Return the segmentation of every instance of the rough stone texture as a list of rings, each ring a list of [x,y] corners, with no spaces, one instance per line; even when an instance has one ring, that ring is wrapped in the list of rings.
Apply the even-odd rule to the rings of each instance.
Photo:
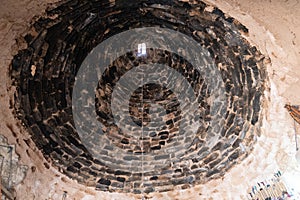
[[[267,55],[271,57],[273,64],[269,66],[268,71],[270,72],[272,81],[270,98],[271,102],[267,116],[268,120],[264,122],[264,129],[268,130],[259,140],[254,152],[243,162],[228,172],[223,179],[211,181],[204,185],[199,185],[184,191],[180,190],[164,193],[153,193],[153,199],[228,199],[244,199],[245,188],[249,188],[251,184],[255,182],[258,176],[264,177],[263,172],[269,174],[274,172],[274,168],[279,167],[284,170],[294,168],[294,160],[287,155],[293,155],[294,146],[289,145],[293,143],[292,130],[292,122],[283,107],[287,100],[294,103],[297,99],[293,96],[285,95],[283,100],[281,96],[285,90],[296,95],[298,90],[287,90],[287,86],[293,83],[297,80],[295,73],[298,73],[296,64],[299,60],[289,55],[299,54],[297,46],[293,45],[292,41],[297,44],[299,41],[298,37],[289,36],[288,28],[297,33],[299,33],[297,22],[293,16],[297,16],[297,8],[296,1],[289,1],[286,5],[282,2],[266,1],[240,1],[237,3],[234,1],[213,1],[220,8],[241,21],[250,29],[248,39]],[[6,85],[7,77],[4,76],[1,82],[1,105],[4,111],[0,117],[2,122],[1,127],[9,137],[10,143],[17,144],[16,139],[5,125],[8,122],[14,124],[13,132],[18,136],[19,140],[17,147],[18,152],[22,155],[22,161],[32,165],[38,166],[37,171],[29,175],[25,181],[26,184],[18,187],[19,195],[20,199],[46,198],[53,199],[61,199],[64,190],[68,191],[67,196],[74,199],[112,199],[121,198],[131,199],[130,195],[125,197],[120,194],[95,192],[81,186],[63,176],[51,168],[47,165],[43,165],[44,160],[30,141],[25,131],[21,132],[22,128],[16,126],[8,108],[9,102]],[[36,7],[35,3],[31,3],[29,7],[26,5],[19,6],[20,2],[15,2],[17,5],[14,14],[7,14],[7,16],[14,16],[6,23],[4,19],[1,24],[3,28],[1,34],[1,46],[3,47],[1,65],[4,66],[0,69],[4,75],[11,60],[11,54],[15,54],[17,51],[11,51],[11,47],[14,42],[14,37],[24,31],[27,23],[34,13],[39,13],[44,9]],[[282,37],[278,32],[284,33],[286,37]],[[34,10],[25,11],[32,6]],[[14,10],[12,6],[7,6],[10,10]],[[27,143],[30,147],[29,148],[22,139],[25,139]],[[21,195],[27,194],[26,198]],[[271,30],[267,29],[271,26]],[[25,44],[21,42],[19,45]],[[10,5],[13,3],[6,3]]]
[[[203,2],[191,3],[177,1],[155,2],[137,2],[129,5],[121,2],[112,3],[103,1],[90,3],[86,1],[74,2],[64,2],[56,7],[47,9],[47,15],[36,20],[28,34],[23,39],[27,44],[27,48],[20,50],[12,61],[10,73],[13,83],[17,90],[13,101],[16,117],[20,119],[29,132],[37,148],[41,150],[45,158],[51,160],[53,165],[65,174],[79,182],[90,186],[94,185],[98,190],[138,193],[148,193],[156,191],[166,191],[177,185],[184,189],[188,185],[204,183],[211,179],[222,177],[226,171],[246,157],[253,147],[256,135],[260,135],[260,106],[266,77],[263,61],[264,57],[241,36],[240,32],[247,34],[248,29],[233,18],[225,16],[221,10],[214,8],[210,11],[206,10],[207,5]],[[71,95],[76,74],[84,58],[98,43],[111,36],[126,30],[147,26],[159,26],[177,30],[191,37],[208,50],[216,68],[207,68],[206,74],[220,73],[222,82],[210,82],[198,72],[193,70],[193,66],[175,53],[152,49],[147,50],[148,58],[142,60],[129,53],[115,61],[108,68],[99,84],[96,106],[99,120],[103,125],[102,130],[109,140],[106,144],[91,143],[94,147],[107,146],[99,152],[102,156],[100,160],[94,158],[80,140],[73,122]],[[147,118],[147,111],[150,107],[149,101],[165,108],[165,113],[156,113],[156,117],[163,117],[167,126],[158,126],[161,130],[152,130],[154,137],[146,136],[142,138],[133,139],[134,133],[122,133],[113,121],[110,105],[112,91],[117,81],[127,71],[141,63],[146,64],[152,63],[167,64],[185,77],[193,88],[200,106],[195,112],[201,125],[198,131],[193,135],[179,131],[178,124],[188,125],[182,117],[185,111],[178,108],[179,104],[177,97],[159,85],[146,85],[133,94],[129,106],[136,125],[144,127],[158,127],[150,123],[152,116]],[[219,85],[225,91],[224,98],[211,102],[212,95],[211,85]],[[88,102],[84,95],[77,101]],[[159,91],[163,95],[158,98],[154,97]],[[132,168],[132,161],[136,161],[137,165]],[[97,141],[94,137],[89,137],[90,141]],[[118,176],[117,171],[123,174],[122,178]],[[101,12],[96,10],[101,7]]]
[[[26,175],[27,169],[28,171],[28,166],[22,165],[19,162],[19,156],[16,154],[14,146],[8,144],[7,139],[2,135],[0,135],[0,171],[1,183],[1,187],[5,187],[6,189],[12,193],[15,193],[14,188],[19,184],[22,182]]]

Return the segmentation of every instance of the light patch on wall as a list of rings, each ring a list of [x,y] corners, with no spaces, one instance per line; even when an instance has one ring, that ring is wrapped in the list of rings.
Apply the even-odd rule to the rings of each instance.
[[[145,56],[146,54],[146,44],[145,43],[142,43],[138,44],[138,52],[137,56]]]

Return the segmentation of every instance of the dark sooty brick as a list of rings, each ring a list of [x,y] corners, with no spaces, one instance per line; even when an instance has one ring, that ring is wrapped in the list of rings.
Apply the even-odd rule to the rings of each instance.
[[[167,191],[177,187],[186,188],[195,184],[203,184],[214,178],[221,178],[230,167],[238,163],[249,153],[240,151],[241,142],[247,149],[253,149],[255,135],[260,133],[261,114],[266,75],[261,53],[240,34],[247,33],[248,29],[234,18],[227,16],[219,9],[215,7],[209,12],[204,2],[198,1],[197,4],[175,0],[159,2],[159,6],[154,2],[141,3],[136,0],[129,2],[117,1],[113,3],[106,1],[69,1],[47,10],[46,15],[33,21],[32,28],[24,37],[28,47],[20,51],[13,57],[10,70],[12,84],[16,89],[13,106],[16,117],[24,124],[37,148],[41,150],[47,160],[52,160],[52,165],[71,178],[83,184],[95,185],[98,190],[116,192],[130,192],[136,194]],[[167,50],[163,48],[146,48],[147,56],[139,57],[133,49],[115,59],[110,61],[97,85],[94,105],[88,107],[88,112],[96,112],[98,120],[103,126],[91,128],[83,123],[81,128],[89,133],[96,133],[88,138],[91,142],[91,146],[85,146],[74,125],[72,105],[72,97],[75,78],[83,61],[93,48],[112,36],[128,30],[152,26],[172,29],[194,39],[197,43],[209,52],[198,57],[205,67],[193,66],[192,62],[180,54],[195,56],[192,48]],[[153,64],[165,65],[180,74],[192,88],[197,104],[194,110],[186,110],[186,106],[191,104],[189,99],[180,99],[179,95],[165,84],[159,83],[148,83],[138,87],[130,96],[128,108],[130,116],[114,116],[111,108],[113,93],[118,82],[127,72],[143,65],[148,66]],[[132,121],[136,126],[129,133],[117,126],[116,120],[120,120],[127,125]],[[160,77],[164,82],[173,81],[174,76],[152,70],[150,74]],[[170,34],[167,39],[170,45],[184,45],[183,40],[176,35]],[[81,86],[82,96],[75,100],[89,106],[88,92]],[[94,158],[89,149],[98,149],[102,159]],[[97,137],[105,137],[108,143],[96,144]],[[182,86],[181,94],[188,93],[181,81],[176,87]],[[143,175],[148,182],[143,185],[141,181]],[[142,138],[138,129],[147,132]],[[192,126],[195,121],[201,125],[197,128]],[[88,86],[91,77],[84,77]],[[106,49],[114,54],[115,48]],[[36,68],[35,73],[31,70],[34,64]],[[123,96],[119,94],[117,98],[121,100]],[[222,97],[214,100],[214,95]],[[125,39],[130,41],[131,36]],[[144,166],[147,172],[143,173]],[[196,132],[190,131],[195,128]],[[209,59],[213,62],[211,66]]]

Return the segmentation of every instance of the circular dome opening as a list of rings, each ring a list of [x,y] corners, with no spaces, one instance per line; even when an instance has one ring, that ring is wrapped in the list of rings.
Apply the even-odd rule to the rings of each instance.
[[[261,106],[266,75],[263,63],[264,56],[243,38],[242,34],[247,34],[247,28],[234,19],[227,16],[217,8],[209,9],[206,4],[200,1],[194,4],[180,1],[118,1],[114,2],[102,1],[74,1],[64,3],[46,11],[47,15],[34,22],[32,29],[25,37],[28,47],[20,51],[13,59],[10,72],[13,83],[17,88],[14,107],[18,118],[23,122],[30,133],[35,144],[49,161],[63,173],[83,184],[95,187],[100,190],[121,192],[144,193],[173,190],[177,186],[184,189],[196,184],[201,184],[215,178],[220,178],[233,166],[242,161],[252,149],[255,142],[255,137],[260,134]]]

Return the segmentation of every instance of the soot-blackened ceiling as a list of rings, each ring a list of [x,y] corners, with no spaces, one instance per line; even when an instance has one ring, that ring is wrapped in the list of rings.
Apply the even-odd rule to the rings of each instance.
[[[247,34],[248,30],[236,20],[226,15],[217,8],[209,9],[205,3],[198,1],[192,2],[170,1],[66,1],[53,6],[46,11],[46,15],[33,22],[32,30],[24,37],[29,47],[20,51],[13,59],[10,72],[13,84],[16,88],[14,103],[16,117],[21,120],[30,133],[35,144],[42,152],[46,159],[63,173],[83,184],[95,187],[99,190],[138,193],[146,193],[172,190],[176,185],[184,189],[196,184],[203,184],[211,179],[222,177],[228,169],[237,164],[250,153],[255,143],[255,137],[260,134],[261,108],[266,76],[263,64],[263,57],[258,50],[246,41],[241,34]],[[139,49],[132,49],[112,60],[102,73],[95,90],[93,103],[83,103],[90,101],[86,98],[88,92],[82,88],[78,101],[91,108],[101,126],[95,129],[79,123],[80,128],[90,137],[83,138],[74,122],[74,112],[72,108],[74,100],[73,90],[78,71],[85,59],[95,47],[105,40],[125,31],[149,27],[173,30],[193,39],[203,49],[207,51],[206,55],[192,51],[202,62],[204,67],[194,66],[194,62],[184,57],[192,47],[184,49],[170,49],[148,47],[143,51],[144,55],[139,55]],[[134,70],[138,73],[143,73],[143,68],[146,76],[160,77],[157,83],[149,81],[135,88],[122,88],[127,91],[132,91],[128,97],[128,104],[124,106],[128,111],[128,116],[113,115],[113,111],[120,108],[112,103],[114,98],[118,102],[125,98],[120,91],[113,94],[114,90],[120,90],[118,83],[124,77],[133,82],[138,82],[141,78],[125,75]],[[165,65],[174,74],[184,78],[188,86],[181,82],[173,88],[168,86],[171,74],[161,65]],[[184,108],[194,103],[189,99],[180,99],[191,87],[197,107],[191,111]],[[179,39],[171,34],[167,39],[176,43]],[[107,58],[110,54],[106,51],[98,53]],[[93,121],[87,115],[85,121]],[[110,53],[114,52],[114,48],[110,47]],[[84,77],[88,84],[89,77]],[[130,37],[122,39],[130,41]],[[181,91],[175,91],[182,86]]]

